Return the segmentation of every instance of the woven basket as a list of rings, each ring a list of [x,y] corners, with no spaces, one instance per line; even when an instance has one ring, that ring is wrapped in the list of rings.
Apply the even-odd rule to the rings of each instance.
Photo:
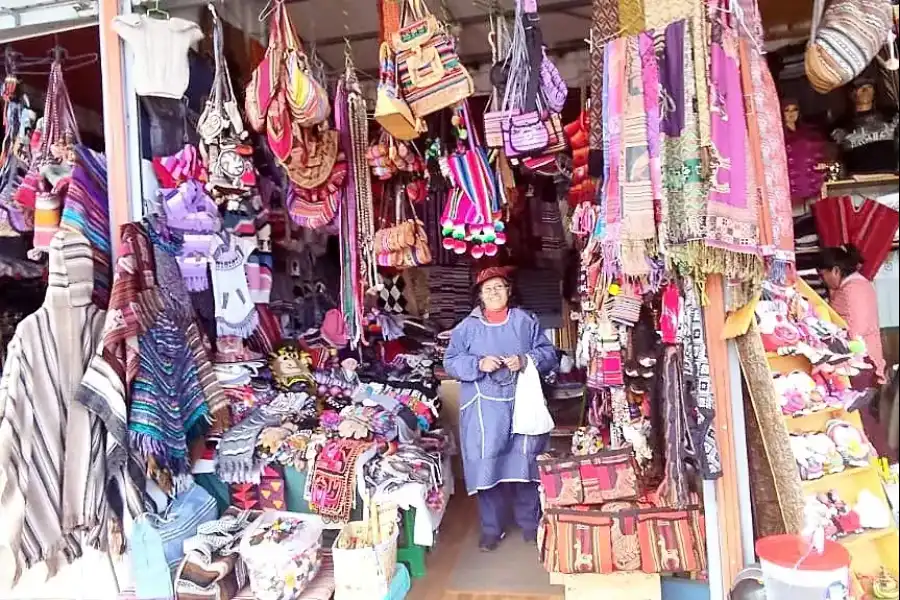
[[[389,505],[370,510],[371,518],[367,521],[350,522],[342,529],[333,546],[335,589],[334,600],[371,600],[385,597],[389,591],[392,578],[395,573],[399,531],[396,505]]]

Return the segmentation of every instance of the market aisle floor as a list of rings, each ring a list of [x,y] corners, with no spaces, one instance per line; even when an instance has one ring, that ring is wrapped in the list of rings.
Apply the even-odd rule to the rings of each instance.
[[[414,583],[407,600],[562,600],[564,596],[563,587],[550,585],[548,575],[539,562],[535,547],[524,543],[518,531],[513,532],[495,553],[482,553],[478,551],[478,525],[477,505],[474,498],[458,494],[452,498],[441,527],[436,548],[427,558],[426,577]]]

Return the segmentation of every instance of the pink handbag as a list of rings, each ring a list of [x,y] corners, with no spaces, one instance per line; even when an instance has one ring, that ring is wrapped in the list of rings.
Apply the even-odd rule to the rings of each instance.
[[[539,112],[533,111],[528,113],[512,116],[506,121],[502,123],[506,157],[510,158],[537,153],[545,149],[549,144],[549,132]]]

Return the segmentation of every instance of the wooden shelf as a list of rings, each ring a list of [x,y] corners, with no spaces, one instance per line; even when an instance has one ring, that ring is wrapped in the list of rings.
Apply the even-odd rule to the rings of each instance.
[[[824,431],[826,425],[829,420],[846,417],[848,414],[843,408],[826,408],[818,411],[798,416],[788,415],[783,415],[785,422],[790,433],[815,433]]]
[[[846,190],[854,188],[871,187],[896,184],[900,181],[900,177],[895,174],[874,174],[872,175],[862,175],[854,176],[848,179],[826,182],[826,188],[829,192],[837,190]]]
[[[872,465],[864,467],[850,467],[839,473],[833,473],[817,479],[801,481],[805,493],[822,493],[836,488],[840,494],[840,488],[850,478],[875,474],[877,477],[877,473]]]
[[[836,540],[845,546],[867,545],[887,538],[896,533],[895,528],[889,528],[869,530],[843,537]]]
[[[877,574],[883,566],[896,576],[900,570],[898,530],[895,524],[890,528],[867,531],[836,540],[848,549],[851,555],[851,569],[854,574],[863,575]],[[849,467],[839,473],[834,473],[815,480],[802,481],[804,495],[811,495],[835,490],[842,500],[852,506],[856,504],[859,494],[865,489],[888,505],[881,479],[873,456],[871,465],[863,467]],[[848,412],[842,407],[834,407],[799,416],[783,415],[783,422],[790,433],[795,434],[824,432],[828,421],[839,418],[863,432],[861,417],[858,411]],[[785,374],[795,371],[811,372],[811,363],[803,356],[781,356],[770,352],[767,356],[770,369],[773,373]],[[900,181],[896,175],[888,178],[868,178],[837,183],[839,185],[883,185]]]

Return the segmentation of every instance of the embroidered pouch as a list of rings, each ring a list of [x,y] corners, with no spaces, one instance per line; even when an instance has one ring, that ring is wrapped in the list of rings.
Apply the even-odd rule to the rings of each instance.
[[[635,470],[635,464],[632,451],[630,447],[613,450],[606,450],[592,456],[580,457],[579,462],[579,472],[584,492],[584,504],[599,504],[615,500],[633,499],[639,495]]]
[[[544,492],[546,506],[556,507],[577,505],[584,503],[584,494],[580,474],[580,465],[577,458],[554,459],[546,455],[538,456],[538,467],[540,482]]]
[[[585,573],[610,573],[614,570],[611,533],[613,518],[596,510],[551,509],[545,511],[539,533],[539,551],[543,565],[548,572],[572,574]]]
[[[641,570],[651,573],[698,572],[706,569],[706,553],[703,544],[705,529],[701,511],[696,506],[685,510],[665,509],[642,509],[638,511],[638,523],[641,551]]]

